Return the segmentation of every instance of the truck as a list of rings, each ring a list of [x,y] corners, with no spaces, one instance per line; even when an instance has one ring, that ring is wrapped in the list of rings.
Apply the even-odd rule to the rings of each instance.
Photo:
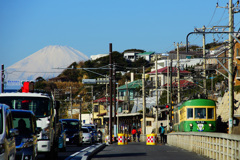
[[[0,103],[2,103],[10,106],[11,109],[15,109],[30,110],[34,113],[37,119],[37,127],[41,127],[41,131],[38,135],[37,148],[38,153],[40,154],[44,153],[47,157],[57,158],[58,152],[58,141],[60,133],[60,128],[58,116],[58,110],[61,104],[57,101],[55,101],[53,94],[44,93],[28,92],[29,90],[25,91],[22,87],[23,92],[5,93],[1,93],[0,96]]]

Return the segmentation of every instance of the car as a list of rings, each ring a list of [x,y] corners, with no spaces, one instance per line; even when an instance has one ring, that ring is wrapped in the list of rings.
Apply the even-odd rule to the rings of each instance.
[[[60,131],[59,142],[58,146],[59,150],[64,151],[65,153],[66,149],[66,129],[65,131],[63,121],[60,121]]]
[[[83,143],[86,144],[92,144],[93,142],[92,133],[91,135],[90,131],[88,127],[82,127],[83,135]]]
[[[95,129],[91,127],[86,127],[89,129],[93,139],[93,143],[97,142],[97,135],[98,137],[97,133],[98,134],[96,130]]]
[[[60,119],[60,122],[63,123],[64,128],[66,133],[66,143],[69,144],[75,144],[79,146],[82,145],[82,134],[84,133],[82,133],[80,121],[77,119]]]
[[[17,129],[18,129],[19,133],[16,137],[16,159],[30,159],[34,160],[37,159],[37,139],[38,135],[41,131],[41,128],[36,126],[36,119],[35,115],[32,111],[28,110],[24,110],[12,109],[11,112],[12,112],[13,124],[14,128]]]
[[[0,159],[3,160],[15,159],[16,153],[16,147],[15,136],[19,135],[18,134],[18,130],[13,128],[12,114],[9,106],[4,104],[0,103],[0,141]]]
[[[90,127],[96,130],[97,130],[97,125],[93,124],[83,124],[83,127]]]

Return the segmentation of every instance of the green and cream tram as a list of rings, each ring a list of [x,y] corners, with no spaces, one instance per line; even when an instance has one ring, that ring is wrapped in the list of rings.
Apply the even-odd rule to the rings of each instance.
[[[173,127],[174,131],[179,132],[215,132],[216,130],[216,105],[214,101],[213,100],[205,99],[194,99],[186,101],[181,105],[174,109],[174,125]]]

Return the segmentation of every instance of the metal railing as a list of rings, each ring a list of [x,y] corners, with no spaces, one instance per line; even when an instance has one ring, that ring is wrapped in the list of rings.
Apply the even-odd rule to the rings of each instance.
[[[240,135],[230,134],[221,133],[201,132],[174,132],[176,133],[172,133],[168,134],[168,144],[185,149],[186,150],[197,153],[210,158],[212,159],[221,160],[240,160]]]

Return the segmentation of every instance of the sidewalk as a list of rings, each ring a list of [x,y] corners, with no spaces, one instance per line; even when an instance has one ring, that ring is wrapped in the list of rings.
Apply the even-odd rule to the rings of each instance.
[[[94,155],[91,159],[92,160],[108,160],[112,159],[117,160],[165,160],[194,160],[209,160],[208,158],[195,154],[197,153],[189,152],[187,151],[179,148],[167,145],[158,144],[156,145],[148,145],[147,146],[145,142],[129,142],[128,145],[119,145],[116,143],[106,146],[103,150]],[[90,159],[90,157],[87,158]]]

